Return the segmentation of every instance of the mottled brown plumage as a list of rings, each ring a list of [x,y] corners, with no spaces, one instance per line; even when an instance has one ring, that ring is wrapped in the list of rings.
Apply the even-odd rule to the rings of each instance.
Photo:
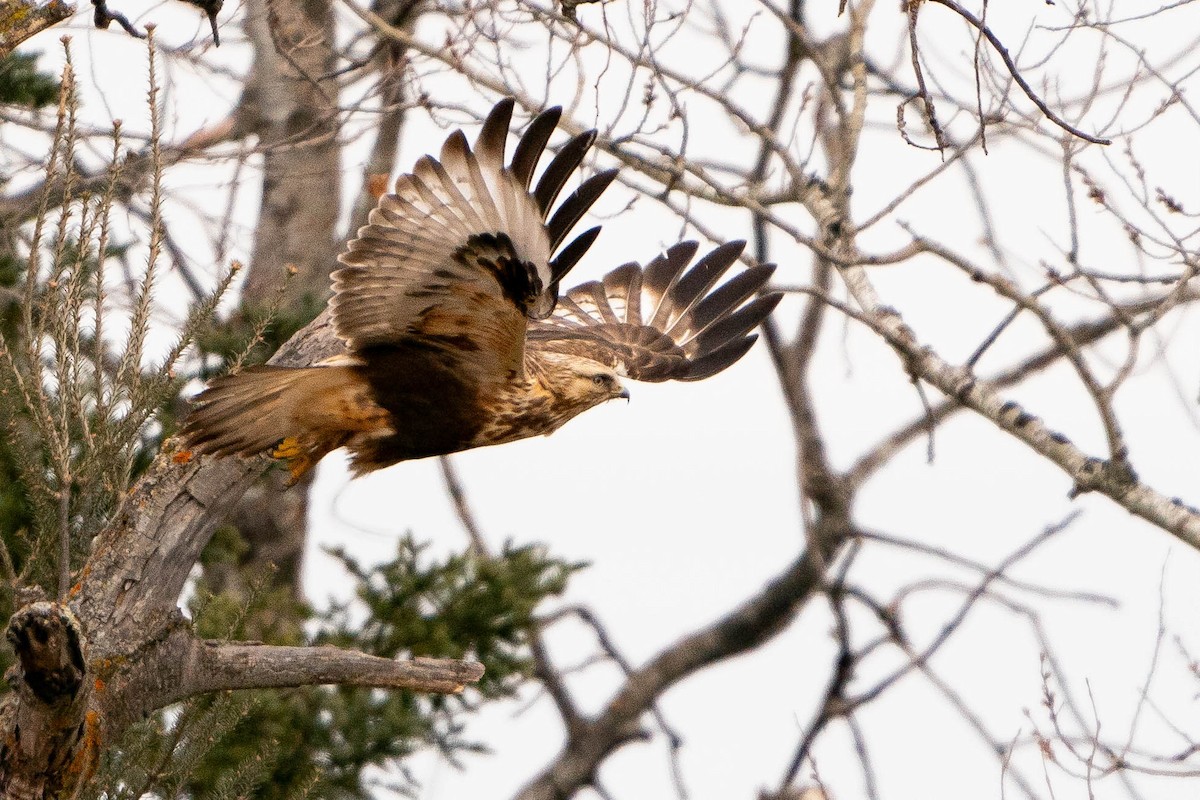
[[[759,295],[773,268],[753,267],[716,286],[742,252],[743,242],[720,246],[689,267],[699,247],[693,242],[677,245],[643,267],[629,263],[558,298],[558,284],[593,243],[600,228],[593,228],[568,241],[567,236],[615,176],[615,170],[595,174],[556,207],[555,202],[594,140],[594,131],[566,141],[534,185],[534,172],[561,113],[552,108],[532,120],[505,167],[505,144],[514,103],[507,99],[493,108],[472,149],[460,131],[449,136],[438,158],[424,157],[380,201],[339,259],[344,266],[333,274],[332,314],[335,331],[347,344],[349,355],[307,368],[255,367],[210,382],[181,433],[188,447],[202,453],[247,455],[267,451],[288,463],[296,479],[333,448],[348,447],[356,475],[414,459],[550,433],[581,412],[607,400],[629,395],[620,380],[697,380],[719,372],[743,356],[756,338],[749,332],[771,312],[780,296]]]

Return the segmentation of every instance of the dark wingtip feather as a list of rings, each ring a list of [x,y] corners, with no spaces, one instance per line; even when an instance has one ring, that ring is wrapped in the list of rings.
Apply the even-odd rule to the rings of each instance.
[[[444,142],[439,158],[441,162],[447,161],[449,155],[453,154],[462,157],[471,152],[470,146],[463,131],[459,129],[452,132]],[[418,164],[424,161],[428,161],[430,167],[439,166],[437,160],[427,155],[418,160]]]
[[[772,264],[752,267],[717,285],[743,252],[746,243],[737,240],[710,250],[689,270],[700,245],[694,241],[679,242],[643,266],[629,263],[608,272],[602,283],[594,281],[572,289],[561,299],[554,329],[529,336],[551,351],[584,353],[598,361],[611,356],[613,363],[623,365],[629,378],[642,381],[699,380],[717,374],[745,356],[758,337],[750,332],[773,311],[783,297],[778,292],[757,296],[776,269]]]
[[[648,325],[665,331],[675,307],[674,296],[675,288],[686,268],[690,264],[698,249],[699,243],[695,241],[684,241],[671,247],[662,255],[651,261],[644,270],[644,286],[652,297],[657,298],[657,304],[653,311],[653,316],[647,321]]]
[[[577,236],[563,248],[561,252],[552,260],[551,265],[552,282],[558,283],[575,265],[590,248],[598,236],[601,230],[601,226],[596,226],[585,231]]]
[[[678,278],[671,292],[672,314],[683,314],[725,274],[744,250],[746,242],[741,240],[735,240],[719,246],[703,256],[696,264]]]
[[[751,348],[758,338],[758,334],[752,334],[741,338],[730,341],[703,357],[690,361],[688,371],[677,379],[684,381],[695,381],[705,379],[722,371],[731,366],[743,357]]]
[[[512,98],[504,98],[493,107],[485,120],[475,141],[475,151],[478,157],[499,169],[503,164],[507,139],[515,102]]]
[[[543,173],[534,191],[534,195],[543,217],[547,216],[549,210],[571,174],[578,168],[587,152],[598,135],[594,129],[575,136],[562,147]]]
[[[665,295],[681,271],[691,262],[699,248],[698,241],[687,240],[674,245],[647,264],[644,270],[644,285],[652,291]]]
[[[767,264],[752,267],[736,275],[703,298],[692,311],[693,329],[699,333],[747,300],[764,286],[775,271],[775,265]]]
[[[782,298],[782,294],[776,293],[759,297],[715,323],[694,339],[695,353],[702,358],[722,348],[726,341],[741,337],[760,324],[774,309]]]
[[[538,162],[547,144],[561,117],[562,107],[555,106],[544,110],[531,121],[522,135],[514,152],[511,167],[513,173],[524,187],[528,190]]]
[[[570,231],[586,213],[616,177],[618,170],[614,168],[597,173],[582,183],[558,208],[547,225],[547,232],[551,242],[551,251],[558,247]]]

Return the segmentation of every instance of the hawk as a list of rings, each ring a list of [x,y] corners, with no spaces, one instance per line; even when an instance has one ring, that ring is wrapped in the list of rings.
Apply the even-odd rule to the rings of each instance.
[[[757,336],[750,333],[773,310],[781,295],[760,294],[774,267],[750,267],[718,286],[745,246],[741,241],[719,246],[693,263],[698,243],[682,242],[645,264],[628,263],[559,297],[559,283],[598,237],[598,226],[567,240],[571,231],[617,174],[613,169],[589,177],[555,209],[555,201],[595,140],[594,130],[565,142],[534,184],[535,169],[559,120],[561,109],[547,109],[529,123],[506,166],[504,157],[514,101],[505,99],[490,112],[472,148],[460,129],[447,138],[438,157],[425,156],[385,194],[338,260],[343,266],[333,273],[332,322],[349,353],[308,367],[256,366],[213,380],[201,394],[181,433],[188,449],[223,456],[266,452],[288,463],[293,483],[329,451],[346,446],[356,476],[404,461],[549,434],[580,413],[607,400],[630,397],[620,379],[696,381],[721,371],[745,355]]]

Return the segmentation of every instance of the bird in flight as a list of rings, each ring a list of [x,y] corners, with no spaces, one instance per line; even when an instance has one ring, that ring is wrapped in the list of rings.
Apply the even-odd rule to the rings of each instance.
[[[722,371],[744,355],[757,337],[750,332],[777,306],[780,294],[760,294],[774,267],[754,266],[717,285],[740,255],[744,242],[722,244],[696,261],[697,243],[680,243],[643,265],[628,263],[559,297],[559,283],[596,240],[598,226],[567,240],[568,235],[617,174],[613,169],[585,179],[557,208],[554,203],[596,138],[593,130],[566,141],[534,184],[534,173],[562,111],[547,109],[530,122],[506,165],[504,156],[514,102],[510,98],[493,107],[472,148],[460,129],[448,137],[438,158],[425,156],[384,195],[339,259],[343,266],[333,273],[332,322],[348,353],[308,367],[255,366],[211,381],[180,432],[187,449],[222,456],[267,452],[288,464],[293,484],[329,451],[346,446],[356,476],[404,461],[549,434],[580,413],[607,400],[630,397],[621,378],[643,381],[700,380]]]

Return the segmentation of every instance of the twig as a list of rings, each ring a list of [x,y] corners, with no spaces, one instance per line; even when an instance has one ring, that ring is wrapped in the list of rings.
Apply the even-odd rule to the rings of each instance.
[[[944,155],[947,144],[944,132],[936,116],[936,110],[925,82],[923,71],[920,62],[920,52],[917,36],[916,28],[921,0],[908,0],[906,9],[908,22],[908,31],[912,66],[918,87],[918,97],[922,100],[927,121],[934,136],[937,150]]]
[[[448,493],[454,505],[456,513],[471,542],[471,548],[477,555],[484,556],[488,555],[488,548],[486,540],[476,520],[467,500],[465,490],[459,478],[451,460],[449,456],[439,456],[438,461]]]
[[[951,9],[979,31],[989,42],[1003,60],[1010,74],[1026,95],[1051,122],[1073,135],[1092,143],[1107,145],[1112,143],[1111,139],[1099,137],[1083,132],[1058,116],[1034,91],[1022,75],[1005,47],[990,29],[978,18],[953,0],[930,0]]]

